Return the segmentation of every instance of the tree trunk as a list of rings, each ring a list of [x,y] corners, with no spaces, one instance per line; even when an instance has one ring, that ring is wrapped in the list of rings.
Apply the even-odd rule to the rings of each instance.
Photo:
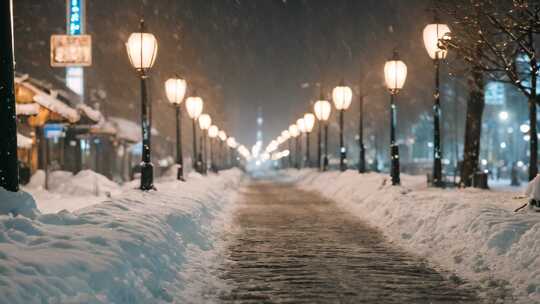
[[[472,184],[472,176],[478,169],[480,147],[480,143],[482,123],[482,117],[485,104],[483,89],[484,85],[483,74],[479,68],[475,68],[472,73],[472,79],[469,83],[470,94],[467,106],[467,110],[465,130],[465,137],[463,157],[463,163],[461,173],[461,185],[469,188]]]

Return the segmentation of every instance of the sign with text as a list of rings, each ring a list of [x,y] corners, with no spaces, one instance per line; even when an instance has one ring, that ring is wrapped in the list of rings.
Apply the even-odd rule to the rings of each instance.
[[[92,41],[90,35],[51,35],[51,67],[91,66],[92,62]]]

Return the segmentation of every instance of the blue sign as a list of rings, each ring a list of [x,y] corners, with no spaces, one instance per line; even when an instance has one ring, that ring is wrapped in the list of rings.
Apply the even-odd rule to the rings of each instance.
[[[45,124],[43,129],[45,138],[50,139],[56,138],[65,137],[64,129],[64,125],[62,124]]]
[[[84,22],[84,13],[83,9],[84,5],[83,0],[67,0],[67,33],[70,35],[79,35],[83,34],[84,28],[83,30]]]

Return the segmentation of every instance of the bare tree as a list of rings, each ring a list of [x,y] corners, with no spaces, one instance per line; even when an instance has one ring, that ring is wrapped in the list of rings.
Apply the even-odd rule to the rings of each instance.
[[[451,39],[445,39],[442,43],[457,52],[460,58],[471,66],[471,95],[468,105],[464,158],[464,165],[462,177],[466,186],[469,182],[470,171],[477,169],[480,131],[475,129],[481,126],[481,113],[473,113],[484,109],[483,88],[485,78],[491,79],[512,84],[527,97],[529,106],[530,134],[530,144],[529,179],[534,178],[538,172],[537,166],[538,158],[537,115],[536,104],[540,102],[537,90],[537,82],[539,69],[537,59],[538,51],[536,37],[540,32],[540,5],[535,2],[526,0],[503,1],[493,0],[461,0],[449,5],[441,2],[437,8],[452,19],[452,34]]]

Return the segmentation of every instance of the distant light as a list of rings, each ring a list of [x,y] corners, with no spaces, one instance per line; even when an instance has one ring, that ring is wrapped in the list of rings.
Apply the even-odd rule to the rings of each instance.
[[[488,174],[489,172],[490,171],[486,169],[485,168],[484,173]]]
[[[518,167],[523,167],[524,165],[523,161],[518,161],[517,164]]]
[[[445,158],[443,160],[442,158],[442,163],[445,165],[449,165],[450,164],[450,160]]]
[[[481,162],[481,164],[485,166],[486,164],[487,166],[488,162],[486,159],[482,159]]]
[[[515,131],[514,130],[512,127],[509,127],[507,130],[508,133],[511,134]]]
[[[530,139],[530,135],[525,135],[524,137],[523,135],[523,140],[528,142]]]
[[[520,131],[523,133],[528,133],[530,130],[530,126],[527,124],[522,124],[520,127]]]
[[[501,148],[504,149],[508,146],[507,145],[505,142],[501,142],[500,145]]]
[[[432,146],[433,148],[433,143],[432,142],[428,142],[427,145],[427,146],[431,148]]]
[[[509,117],[509,115],[507,111],[503,111],[499,112],[499,119],[502,121],[507,121]]]
[[[345,147],[341,147],[341,150],[340,148],[341,153],[345,153],[346,152],[346,148]]]

